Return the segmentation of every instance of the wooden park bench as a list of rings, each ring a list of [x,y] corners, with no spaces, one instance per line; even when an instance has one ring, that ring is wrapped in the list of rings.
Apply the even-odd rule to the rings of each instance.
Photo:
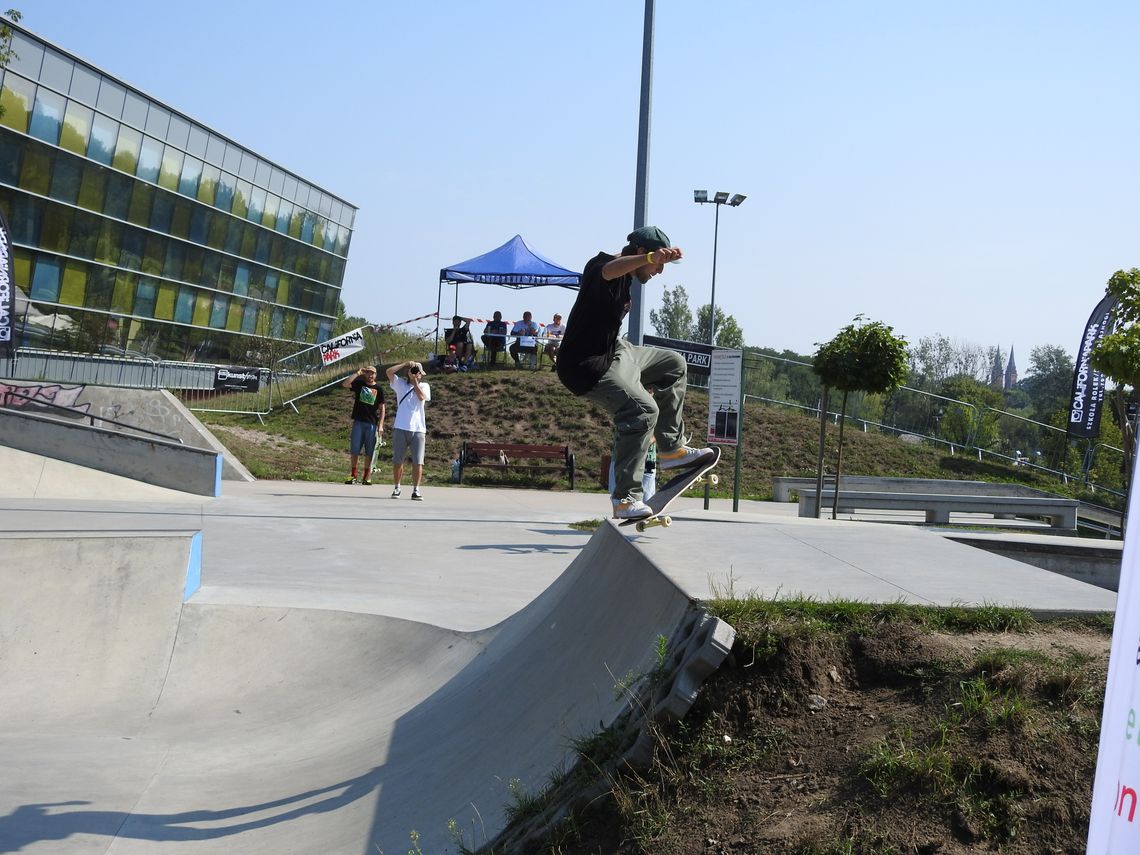
[[[506,472],[517,470],[555,472],[568,475],[571,491],[575,486],[575,457],[568,446],[517,444],[464,441],[460,455],[458,482],[462,483],[463,471],[470,467],[486,467]]]

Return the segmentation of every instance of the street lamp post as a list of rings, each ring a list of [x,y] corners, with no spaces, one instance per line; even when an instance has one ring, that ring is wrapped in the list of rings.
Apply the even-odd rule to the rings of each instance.
[[[709,344],[715,346],[716,341],[715,336],[715,291],[718,235],[719,229],[719,210],[721,206],[727,204],[733,207],[738,207],[747,197],[738,193],[731,196],[728,192],[719,191],[715,193],[713,199],[709,199],[707,190],[694,190],[694,201],[699,204],[714,204],[716,213],[714,220],[714,247],[710,304],[710,321]]]

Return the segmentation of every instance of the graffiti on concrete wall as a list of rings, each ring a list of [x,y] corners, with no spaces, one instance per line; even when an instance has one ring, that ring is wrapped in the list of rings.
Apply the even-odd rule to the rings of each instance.
[[[53,409],[52,405],[69,409],[81,415],[86,415],[90,408],[90,403],[79,404],[78,400],[86,387],[82,385],[38,384],[15,384],[0,382],[0,406],[12,408],[23,408],[28,410],[49,411]]]
[[[139,428],[171,438],[179,437],[187,420],[181,411],[163,393],[149,390],[122,389],[85,384],[19,383],[0,381],[0,406],[20,409],[57,418],[90,420],[91,424],[99,427],[126,426]]]

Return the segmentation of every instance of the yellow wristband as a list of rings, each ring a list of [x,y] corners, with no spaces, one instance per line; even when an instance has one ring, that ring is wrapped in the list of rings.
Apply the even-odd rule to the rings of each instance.
[[[646,256],[647,261],[650,265],[654,263],[653,258],[654,252],[650,251]]]

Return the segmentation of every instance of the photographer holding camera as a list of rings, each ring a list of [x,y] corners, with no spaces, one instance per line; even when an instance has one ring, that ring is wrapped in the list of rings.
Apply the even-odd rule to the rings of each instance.
[[[423,381],[423,368],[420,363],[410,360],[390,366],[386,371],[389,383],[395,394],[397,402],[397,410],[393,427],[393,472],[394,488],[391,497],[398,498],[401,494],[401,482],[405,457],[410,452],[412,456],[413,489],[411,500],[423,500],[420,492],[426,441],[426,424],[425,403],[430,400],[430,386]]]

